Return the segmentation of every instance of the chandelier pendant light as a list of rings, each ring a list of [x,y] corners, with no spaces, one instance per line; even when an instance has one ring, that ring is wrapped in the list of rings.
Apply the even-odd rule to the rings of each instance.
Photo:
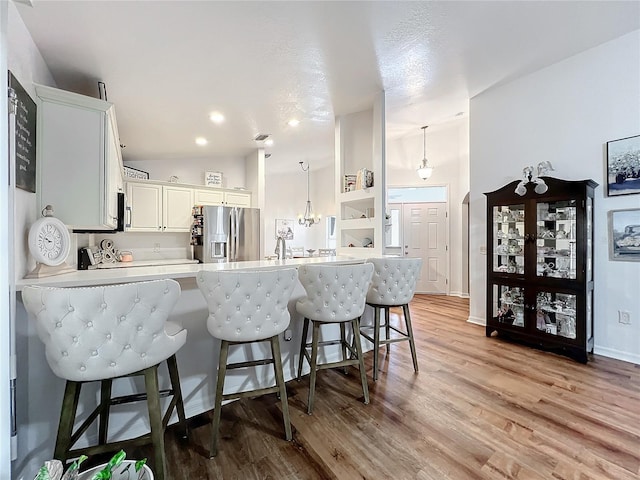
[[[428,179],[432,175],[433,169],[428,163],[426,156],[426,130],[429,126],[424,126],[420,128],[423,130],[423,158],[421,163],[417,170],[419,177],[424,180]]]
[[[304,162],[300,161],[299,164],[303,171],[307,172],[307,198],[305,210],[303,214],[298,215],[298,223],[303,226],[308,227],[320,222],[320,215],[316,216],[314,215],[312,207],[309,196],[309,175],[310,167],[308,163],[306,169],[303,164]]]

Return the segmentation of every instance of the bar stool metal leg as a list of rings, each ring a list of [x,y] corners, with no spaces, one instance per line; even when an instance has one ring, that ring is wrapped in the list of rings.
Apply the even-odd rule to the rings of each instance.
[[[274,360],[274,371],[277,385],[279,388],[280,397],[282,408],[283,418],[285,430],[285,437],[287,441],[291,441],[292,437],[291,427],[287,396],[283,372],[279,339],[277,335],[270,338],[271,347],[273,360]]]
[[[182,431],[182,437],[186,439],[188,436],[188,429],[184,407],[180,383],[176,357],[175,354],[166,359],[172,387],[173,395],[172,403],[176,405],[175,406]],[[171,406],[168,410],[167,414],[170,415],[172,411]]]
[[[380,335],[380,312],[381,308],[376,306],[374,309],[374,341],[373,352],[374,356],[373,375],[373,380],[377,381],[378,377],[379,361]]]
[[[212,426],[212,432],[210,452],[210,458],[217,456],[217,446],[219,433],[219,429],[221,417],[221,409],[223,396],[224,382],[226,374],[229,342],[222,340],[219,361],[217,382],[216,391],[214,411],[214,418]]]
[[[413,361],[414,371],[418,373],[418,367],[416,350],[414,338],[411,321],[410,313],[408,304],[402,305],[407,331],[409,338],[410,347]]]
[[[112,379],[101,380],[100,393],[101,391],[101,397],[99,425],[99,433],[98,442],[101,446],[107,443],[108,425],[110,407],[110,403],[112,387]]]
[[[318,322],[312,321],[313,325],[312,340],[312,346],[310,368],[311,368],[310,375],[310,380],[308,402],[308,414],[311,415],[313,409],[315,393],[315,387],[317,372],[317,360],[319,336],[319,329],[320,325]]]
[[[347,356],[347,351],[346,332],[345,323],[340,323],[341,344],[342,354],[342,360],[345,361],[348,359]],[[343,372],[345,375],[348,374],[348,370],[346,364],[343,368]]]
[[[166,472],[166,463],[164,447],[164,433],[161,408],[160,405],[160,397],[157,373],[157,365],[144,370],[145,385],[147,398],[148,411],[151,430],[151,437],[154,450],[154,458],[155,462],[154,469],[154,476],[159,480],[164,480]]]
[[[390,340],[390,330],[391,332],[390,323],[390,307],[387,307],[384,309],[385,313],[385,317],[386,337],[386,341]],[[386,346],[386,350],[388,354],[390,351],[390,342],[387,342]]]
[[[305,357],[307,345],[307,339],[309,323],[309,319],[304,317],[303,328],[300,350],[299,362],[298,366],[297,379],[300,382],[302,374],[303,362]]]
[[[71,439],[73,431],[74,422],[77,409],[81,386],[81,382],[69,381],[69,379],[66,383],[62,406],[58,431],[54,453],[54,458],[59,460],[64,463],[66,462],[69,450],[71,446]]]
[[[358,356],[359,364],[360,375],[361,379],[364,398],[364,404],[369,404],[369,395],[365,369],[364,365],[361,342],[360,336],[359,334],[360,330],[359,326],[360,318],[352,319],[352,325],[353,333],[355,338],[356,350]]]

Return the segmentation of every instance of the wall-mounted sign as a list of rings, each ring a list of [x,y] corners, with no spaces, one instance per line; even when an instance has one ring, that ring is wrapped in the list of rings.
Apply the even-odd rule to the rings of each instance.
[[[11,72],[9,70],[9,88],[13,89],[17,97],[17,104],[15,134],[15,166],[16,186],[27,191],[35,193],[36,189],[36,104],[27,93]]]

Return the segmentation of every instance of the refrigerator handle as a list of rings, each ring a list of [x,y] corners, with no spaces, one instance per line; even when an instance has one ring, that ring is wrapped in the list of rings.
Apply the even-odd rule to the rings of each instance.
[[[231,226],[229,238],[229,261],[234,263],[237,259],[236,258],[236,213],[234,209],[231,209],[231,213],[229,217],[231,221]]]

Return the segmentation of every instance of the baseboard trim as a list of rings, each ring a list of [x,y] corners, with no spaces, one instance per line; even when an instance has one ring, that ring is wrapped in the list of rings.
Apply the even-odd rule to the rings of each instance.
[[[448,295],[462,298],[470,298],[468,293],[458,292],[452,292]]]
[[[596,345],[594,348],[594,354],[600,355],[618,360],[629,362],[640,366],[640,355],[609,348],[605,347],[601,347]]]
[[[482,326],[486,326],[486,319],[483,317],[481,317],[469,316],[467,322],[470,323]]]

